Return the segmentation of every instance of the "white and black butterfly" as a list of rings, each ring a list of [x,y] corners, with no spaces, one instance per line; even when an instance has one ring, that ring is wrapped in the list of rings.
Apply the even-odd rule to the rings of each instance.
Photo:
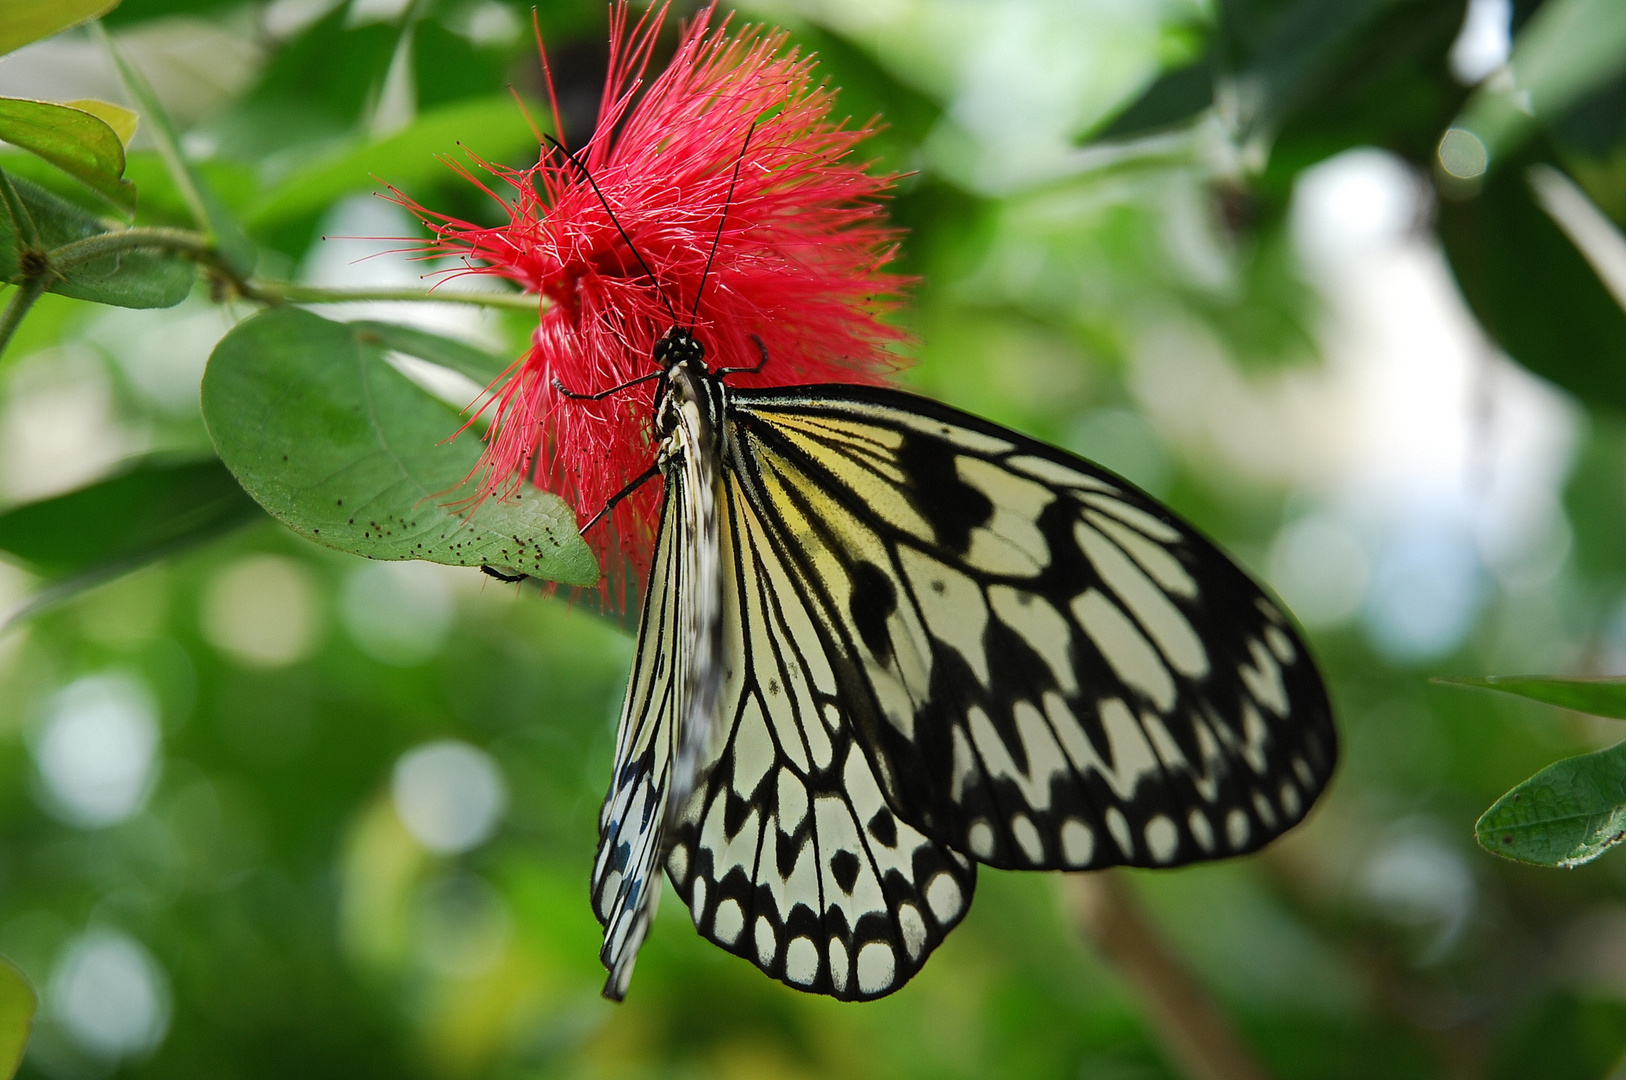
[[[1288,619],[1248,576],[1185,522],[1119,478],[1079,458],[931,401],[895,390],[843,385],[735,390],[706,367],[700,342],[676,326],[655,347],[661,370],[656,419],[665,498],[592,884],[612,998],[622,997],[658,898],[663,865],[701,934],[791,986],[844,999],[873,999],[901,987],[969,908],[977,861],[997,868],[1075,870],[1120,865],[1163,867],[1251,852],[1301,820],[1335,765],[1336,737],[1324,685]]]
[[[845,384],[737,390],[723,381],[734,369],[708,370],[703,346],[661,293],[674,324],[654,346],[655,372],[594,396],[655,378],[657,464],[630,487],[664,474],[664,502],[590,889],[604,932],[605,996],[622,999],[659,899],[663,866],[701,934],[790,986],[847,1000],[877,999],[903,986],[971,905],[977,863],[1008,869],[1081,870],[1119,865],[1165,867],[1252,852],[1301,820],[1333,771],[1338,746],[1326,692],[1307,650],[1283,612],[1222,552],[1160,504],[1101,467],[959,411],[901,391]],[[605,202],[611,219],[649,279],[660,284]],[[599,194],[590,172],[555,142]]]

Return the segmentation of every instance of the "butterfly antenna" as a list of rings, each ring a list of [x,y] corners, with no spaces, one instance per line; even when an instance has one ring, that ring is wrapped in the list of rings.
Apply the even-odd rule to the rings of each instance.
[[[578,158],[552,135],[544,134],[546,141],[562,153],[580,171],[603,206],[622,239],[626,243],[640,266],[653,283],[674,325],[679,322],[674,309],[659,280],[631,240],[590,172]]]
[[[712,247],[709,252],[701,280],[694,299],[689,329],[692,334],[694,328],[701,299],[726,221],[726,217],[732,201],[745,154],[757,125],[757,121],[753,121],[748,131],[735,165],[733,171]]]

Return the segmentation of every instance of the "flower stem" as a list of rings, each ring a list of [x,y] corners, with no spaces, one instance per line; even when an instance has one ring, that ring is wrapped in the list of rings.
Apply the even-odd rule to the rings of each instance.
[[[26,314],[45,291],[48,282],[44,274],[26,280],[20,284],[0,318],[0,356],[4,353],[6,347]]]

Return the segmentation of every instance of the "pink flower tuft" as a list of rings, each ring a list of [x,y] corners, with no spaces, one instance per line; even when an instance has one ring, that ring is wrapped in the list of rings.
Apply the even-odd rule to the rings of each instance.
[[[834,94],[814,82],[813,61],[783,50],[786,34],[750,26],[729,34],[726,18],[713,29],[710,8],[685,27],[670,66],[646,86],[644,76],[667,8],[653,9],[628,31],[626,7],[612,7],[610,68],[595,133],[577,153],[656,280],[647,275],[579,169],[546,144],[538,165],[521,171],[482,164],[509,191],[506,198],[465,171],[508,210],[508,224],[488,229],[433,213],[398,195],[436,234],[425,253],[461,255],[471,272],[503,275],[545,298],[531,348],[509,371],[497,392],[483,463],[483,493],[500,492],[525,479],[565,497],[584,522],[652,462],[652,382],[594,402],[566,399],[553,382],[579,393],[598,392],[654,371],[651,347],[675,320],[687,324],[715,240],[715,252],[694,322],[711,367],[752,366],[760,359],[751,335],[761,336],[770,358],[761,374],[729,377],[741,385],[788,385],[832,380],[875,382],[898,364],[888,345],[903,335],[879,319],[903,280],[883,270],[897,243],[879,204],[892,179],[868,175],[850,152],[871,130],[831,121]],[[610,531],[598,524],[587,538],[612,570],[646,567],[660,494],[654,481],[613,510]],[[737,163],[740,168],[720,237],[717,232]]]

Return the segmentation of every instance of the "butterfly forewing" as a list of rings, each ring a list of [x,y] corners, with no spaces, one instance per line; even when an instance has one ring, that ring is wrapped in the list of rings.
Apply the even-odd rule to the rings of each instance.
[[[909,979],[970,905],[975,867],[965,856],[928,838],[892,813],[847,717],[813,611],[803,599],[807,586],[731,475],[725,474],[722,587],[724,658],[721,719],[704,778],[675,833],[668,869],[701,934],[791,986],[853,1000],[887,995]]]
[[[1336,741],[1325,691],[1303,644],[1275,604],[1234,564],[1186,524],[1118,478],[1080,459],[935,403],[896,391],[828,386],[731,393],[731,464],[773,544],[770,556],[788,564],[837,682],[836,704],[865,751],[892,811],[930,837],[997,867],[1037,869],[1168,865],[1252,851],[1303,818],[1335,763]]]

